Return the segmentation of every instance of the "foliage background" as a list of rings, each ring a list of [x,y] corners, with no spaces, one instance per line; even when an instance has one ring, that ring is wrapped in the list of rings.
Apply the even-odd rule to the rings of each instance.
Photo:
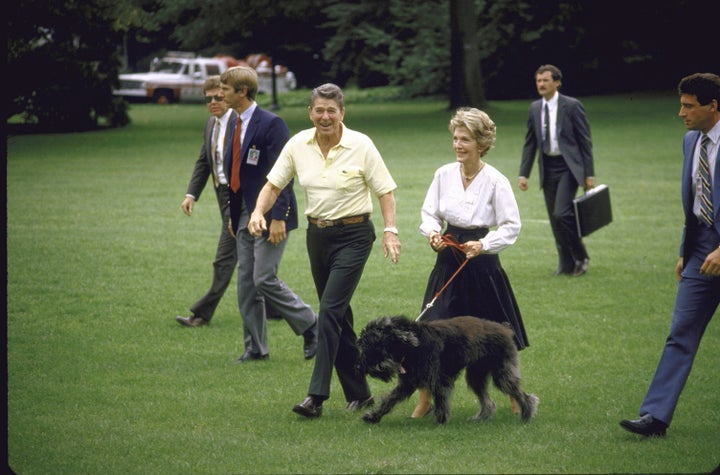
[[[451,0],[471,4],[475,11],[471,45],[478,49],[482,79],[461,88],[452,86],[451,51],[450,0],[347,0],[217,0],[210,2],[190,0],[16,0],[7,8],[8,81],[5,120],[18,116],[44,130],[86,130],[91,127],[127,124],[126,104],[112,97],[119,71],[147,71],[152,59],[170,50],[184,50],[211,56],[221,53],[243,58],[252,53],[268,53],[276,63],[290,67],[303,87],[313,87],[328,81],[361,87],[399,85],[407,97],[432,96],[449,97],[468,87],[482,91],[478,106],[488,99],[530,98],[536,94],[531,77],[540,64],[554,63],[565,72],[564,91],[573,96],[672,89],[680,77],[696,72],[717,70],[717,60],[706,51],[716,44],[716,29],[703,23],[711,2],[704,0],[542,0]]]

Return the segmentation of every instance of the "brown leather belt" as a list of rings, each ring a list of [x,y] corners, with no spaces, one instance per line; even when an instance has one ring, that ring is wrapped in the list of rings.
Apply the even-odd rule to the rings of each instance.
[[[364,214],[355,216],[331,220],[320,219],[308,217],[308,222],[313,225],[315,225],[320,229],[328,227],[336,226],[340,226],[363,223],[369,221],[369,214]]]

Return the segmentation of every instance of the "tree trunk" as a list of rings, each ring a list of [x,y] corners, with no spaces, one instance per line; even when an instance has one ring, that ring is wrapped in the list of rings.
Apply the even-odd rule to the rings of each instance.
[[[486,101],[477,42],[477,17],[474,0],[450,0],[451,54],[451,76],[450,109],[466,106],[481,108],[485,105]]]

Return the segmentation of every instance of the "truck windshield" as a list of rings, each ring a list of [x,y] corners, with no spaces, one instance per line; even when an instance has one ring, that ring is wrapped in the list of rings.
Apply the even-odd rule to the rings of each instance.
[[[183,68],[184,70],[185,64],[176,62],[163,61],[159,61],[152,65],[152,71],[162,73],[170,73],[175,74],[184,73]]]

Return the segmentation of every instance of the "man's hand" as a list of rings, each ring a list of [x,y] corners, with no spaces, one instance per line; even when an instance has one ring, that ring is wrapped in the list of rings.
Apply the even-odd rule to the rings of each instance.
[[[526,191],[528,188],[527,178],[521,177],[519,178],[518,179],[518,186],[521,191]]]
[[[395,233],[387,231],[383,233],[383,242],[382,242],[384,257],[387,258],[389,254],[393,263],[397,263],[399,260],[401,245],[398,237]]]
[[[185,197],[181,204],[181,208],[184,213],[188,216],[192,215],[193,208],[195,200],[191,197],[187,196],[188,197]]]
[[[257,213],[253,212],[249,219],[248,226],[248,232],[252,235],[256,237],[261,236],[264,231],[267,231],[267,225],[266,221],[264,217],[261,213]]]
[[[283,220],[279,220],[273,219],[270,224],[268,241],[275,246],[287,238],[286,229],[286,222]]]
[[[708,276],[720,276],[720,246],[713,251],[714,252],[709,253],[700,268],[700,274]]]
[[[678,281],[681,279],[681,275],[683,267],[683,258],[681,257],[680,256],[676,264],[674,273],[675,273],[676,280]]]

